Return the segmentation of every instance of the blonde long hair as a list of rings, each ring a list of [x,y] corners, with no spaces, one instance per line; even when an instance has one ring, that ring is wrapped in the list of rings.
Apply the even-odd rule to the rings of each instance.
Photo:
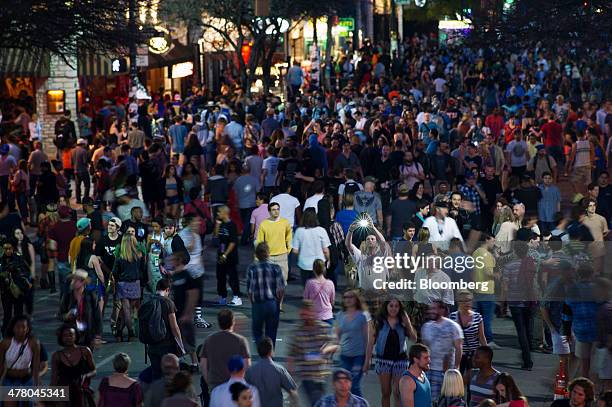
[[[120,247],[120,251],[119,256],[120,258],[129,262],[133,262],[138,260],[142,257],[142,253],[140,251],[138,247],[138,243],[135,237],[127,234],[123,236]]]

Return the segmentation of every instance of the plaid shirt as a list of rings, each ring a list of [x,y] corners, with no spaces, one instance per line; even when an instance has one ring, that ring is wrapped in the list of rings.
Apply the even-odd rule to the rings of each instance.
[[[464,195],[465,199],[469,201],[474,204],[475,212],[478,216],[481,212],[481,198],[478,192],[475,187],[472,187],[466,184],[459,186],[459,191]]]
[[[350,393],[348,402],[345,405],[348,407],[369,407],[369,403],[363,398]],[[338,406],[335,395],[329,395],[320,399],[315,405],[315,407],[334,407]]]
[[[271,263],[267,261],[259,261],[251,264],[247,270],[247,289],[249,294],[252,294],[253,302],[262,302],[277,299],[276,293],[278,288],[283,289],[286,285],[280,266]]]
[[[572,329],[577,340],[581,342],[593,342],[596,340],[598,331],[597,318],[597,314],[599,307],[599,303],[588,300],[594,298],[594,284],[590,282],[579,282],[569,289],[568,296],[566,303],[571,308],[571,313]]]

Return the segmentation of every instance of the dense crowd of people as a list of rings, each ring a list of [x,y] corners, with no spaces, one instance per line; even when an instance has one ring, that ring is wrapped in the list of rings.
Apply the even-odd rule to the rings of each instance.
[[[39,384],[48,370],[48,355],[31,328],[35,291],[46,290],[59,299],[57,341],[60,349],[52,354],[50,384],[70,387],[70,406],[158,406],[245,407],[299,405],[299,391],[312,406],[528,406],[528,399],[510,374],[497,369],[494,352],[500,348],[493,328],[495,317],[513,319],[522,370],[532,370],[534,350],[558,355],[562,385],[553,406],[612,406],[612,293],[606,257],[612,220],[612,187],[608,170],[612,152],[612,108],[609,52],[572,44],[547,48],[538,43],[522,49],[440,47],[416,36],[406,42],[401,56],[369,44],[337,61],[331,89],[312,88],[298,62],[287,71],[287,97],[247,95],[229,72],[220,97],[195,86],[188,95],[158,95],[152,100],[110,100],[97,112],[83,107],[74,122],[68,110],[55,124],[54,153],[44,146],[38,118],[23,106],[4,107],[0,151],[0,234],[2,238],[0,285],[3,313],[0,365],[3,387]],[[143,342],[150,365],[136,379],[129,377],[130,356],[119,352],[113,360],[114,373],[101,381],[96,394],[89,384],[97,372],[92,352],[114,341]],[[274,361],[277,334],[289,285],[304,287],[298,320],[290,336],[286,366]],[[234,332],[235,315],[228,307],[250,308],[252,334],[260,359],[254,364],[248,339]],[[372,366],[380,384],[380,394],[365,394],[360,383]],[[205,300],[221,307],[214,325],[202,317]],[[216,298],[204,298],[204,278],[216,281]],[[196,337],[216,324],[219,329],[198,345]],[[386,259],[423,259],[411,268]],[[203,269],[206,255],[214,256],[215,272]],[[407,291],[399,282],[432,282]],[[242,265],[240,252],[254,253],[254,261]],[[192,374],[201,372],[201,382],[192,384]]]

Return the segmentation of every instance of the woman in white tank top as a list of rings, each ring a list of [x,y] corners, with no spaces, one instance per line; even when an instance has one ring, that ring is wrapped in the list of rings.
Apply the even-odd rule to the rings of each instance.
[[[37,386],[39,382],[40,354],[40,344],[32,335],[32,328],[30,319],[26,316],[16,316],[10,321],[7,331],[6,336],[0,343],[0,371],[3,375],[1,385],[10,387],[21,386]],[[32,402],[18,402],[16,406],[31,406]]]

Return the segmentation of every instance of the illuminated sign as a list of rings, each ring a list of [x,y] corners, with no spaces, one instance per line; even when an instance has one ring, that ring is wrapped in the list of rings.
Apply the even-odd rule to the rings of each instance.
[[[454,30],[459,30],[470,29],[471,27],[469,23],[465,21],[455,20],[440,20],[438,26],[439,29]]]
[[[117,58],[119,59],[113,59],[111,62],[111,71],[114,73],[122,73],[127,72],[127,63],[126,59],[122,58]]]
[[[184,62],[186,63],[181,63],[173,65],[172,68],[172,78],[180,78],[193,75],[193,63],[191,62]]]
[[[149,39],[148,43],[149,51],[156,54],[163,54],[167,52],[171,49],[171,40],[169,31],[163,27],[159,26],[154,27],[157,31],[155,36]]]

